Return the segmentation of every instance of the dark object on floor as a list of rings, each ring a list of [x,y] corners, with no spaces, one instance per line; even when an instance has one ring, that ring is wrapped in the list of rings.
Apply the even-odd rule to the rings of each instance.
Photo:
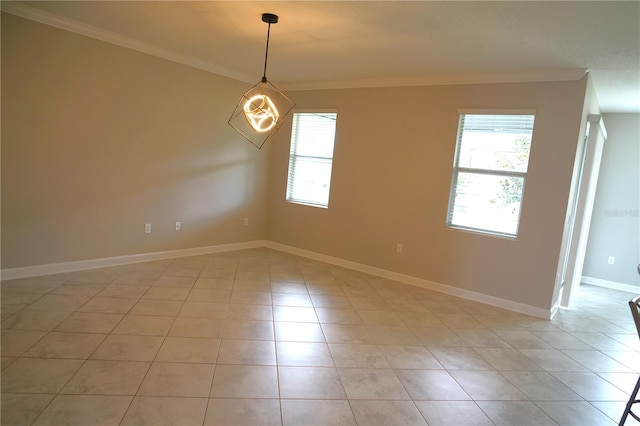
[[[640,399],[637,399],[640,388],[640,376],[637,382],[627,404],[619,424],[620,426],[624,425],[628,415],[630,415],[637,420],[640,421],[640,416],[631,411],[633,404],[640,403]],[[640,339],[640,295],[628,302],[631,310],[637,331]]]

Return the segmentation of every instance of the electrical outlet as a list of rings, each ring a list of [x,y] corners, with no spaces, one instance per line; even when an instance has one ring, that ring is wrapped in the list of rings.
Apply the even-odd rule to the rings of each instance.
[[[148,223],[146,224],[145,225],[144,231],[146,235],[147,234],[151,233],[151,225],[152,224]]]
[[[249,222],[249,219],[248,218],[244,218],[244,226],[248,226]]]
[[[177,221],[176,223],[175,221],[175,229],[176,231],[180,231],[181,229],[181,222]]]
[[[609,256],[608,259],[608,263],[609,265],[613,265],[615,262],[615,257],[613,256]]]
[[[397,243],[396,246],[396,253],[402,253],[403,251],[403,244],[401,243]]]

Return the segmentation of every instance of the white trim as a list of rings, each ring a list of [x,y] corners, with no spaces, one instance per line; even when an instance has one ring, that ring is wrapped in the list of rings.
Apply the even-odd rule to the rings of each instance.
[[[586,276],[581,276],[581,283],[591,285],[607,288],[615,290],[627,292],[635,294],[640,294],[640,286],[636,286],[607,280]]]
[[[2,279],[6,280],[40,276],[100,268],[144,262],[149,261],[191,256],[263,247],[266,245],[264,240],[251,241],[211,246],[172,250],[150,253],[131,255],[76,261],[31,266],[6,269],[1,270]]]
[[[516,83],[539,82],[572,81],[580,80],[588,72],[588,68],[571,68],[554,70],[496,73],[470,73],[433,75],[410,77],[366,78],[350,80],[343,80],[323,82],[319,81],[314,82],[292,83],[288,84],[281,82],[279,86],[282,90],[290,91],[307,90],[352,89],[356,88],[407,87],[450,85]]]
[[[17,2],[3,2],[1,4],[2,11],[24,18],[47,25],[116,45],[202,70],[247,83],[254,83],[256,79],[251,77],[197,58],[158,46],[87,24]]]
[[[6,280],[40,276],[130,264],[149,261],[216,253],[255,248],[266,247],[287,253],[320,261],[410,285],[459,297],[469,300],[544,319],[551,320],[558,310],[557,303],[550,311],[545,309],[488,295],[470,290],[466,290],[428,280],[391,271],[335,257],[266,240],[255,240],[246,242],[164,251],[160,252],[58,263],[6,269],[1,270],[2,279]]]
[[[469,290],[462,289],[428,280],[374,267],[367,265],[330,256],[270,241],[266,241],[266,247],[292,254],[363,272],[403,283],[451,295],[532,316],[545,319],[551,319],[555,312],[551,310],[547,310],[537,307],[492,296]]]

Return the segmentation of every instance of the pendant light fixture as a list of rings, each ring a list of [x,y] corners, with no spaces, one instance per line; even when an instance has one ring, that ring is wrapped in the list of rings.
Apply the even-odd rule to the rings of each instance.
[[[262,79],[242,96],[228,122],[229,125],[246,139],[259,149],[263,146],[267,139],[277,131],[283,122],[284,118],[291,112],[295,105],[291,100],[267,80],[266,75],[271,24],[278,23],[278,16],[270,13],[264,13],[261,20],[268,24],[267,40],[266,45],[263,75]]]

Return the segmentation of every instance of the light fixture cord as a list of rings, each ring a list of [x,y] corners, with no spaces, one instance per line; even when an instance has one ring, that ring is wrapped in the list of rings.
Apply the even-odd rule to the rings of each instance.
[[[267,82],[266,72],[267,68],[268,52],[269,47],[270,31],[271,24],[269,21],[268,25],[268,29],[266,46],[265,55],[264,71],[263,73],[262,82]]]

